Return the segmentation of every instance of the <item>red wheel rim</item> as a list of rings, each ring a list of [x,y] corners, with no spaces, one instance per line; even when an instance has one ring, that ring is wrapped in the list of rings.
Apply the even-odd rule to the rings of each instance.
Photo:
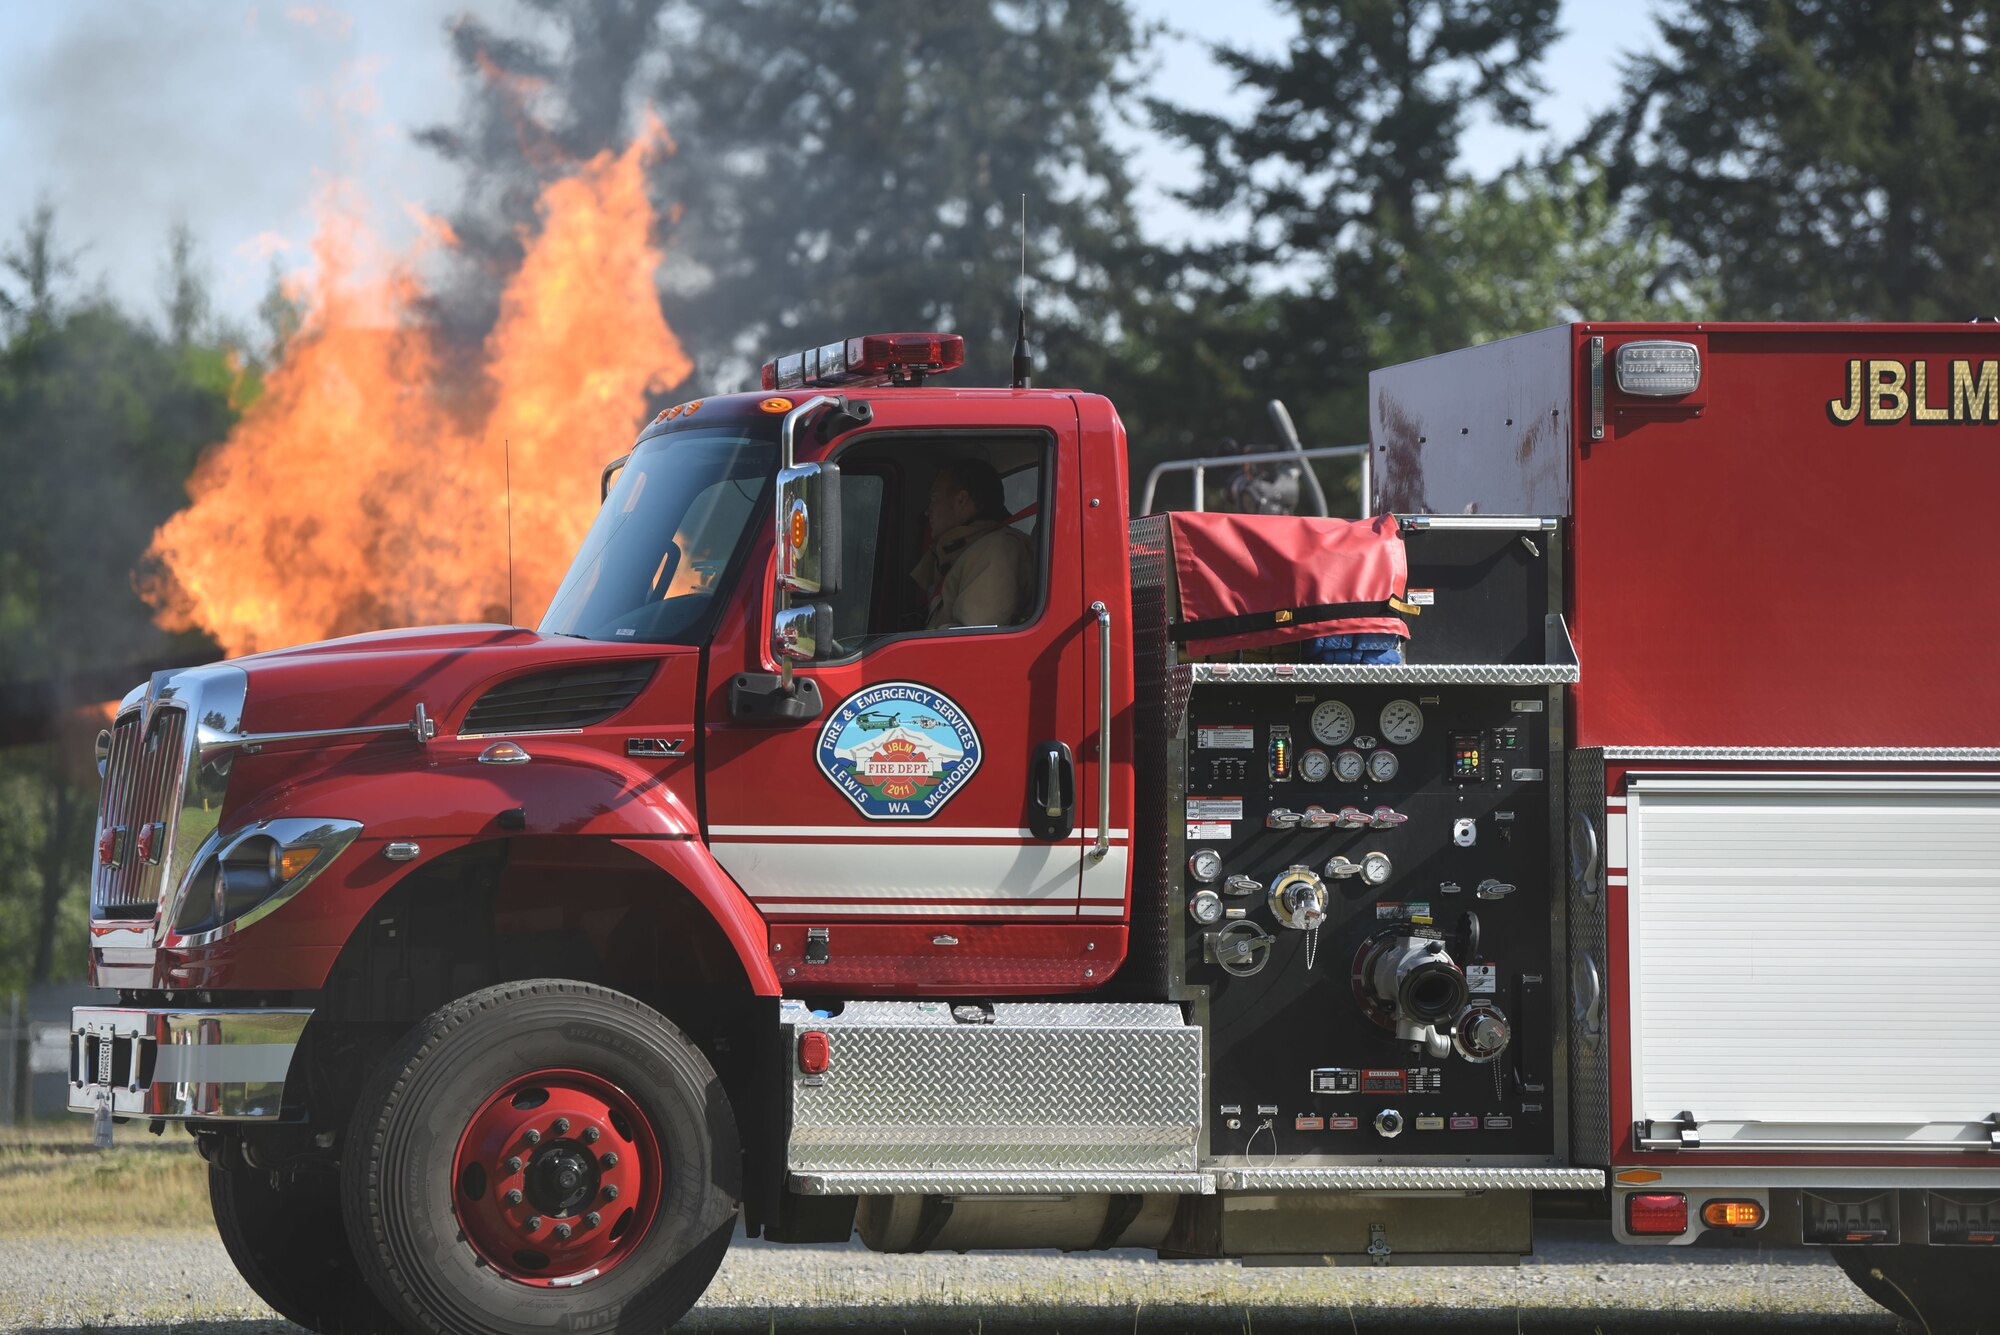
[[[538,1287],[569,1287],[603,1276],[629,1257],[652,1227],[664,1191],[665,1165],[652,1127],[634,1099],[618,1086],[597,1076],[573,1070],[546,1069],[519,1076],[491,1095],[471,1118],[459,1140],[452,1167],[453,1208],[465,1241],[495,1272],[511,1280]]]

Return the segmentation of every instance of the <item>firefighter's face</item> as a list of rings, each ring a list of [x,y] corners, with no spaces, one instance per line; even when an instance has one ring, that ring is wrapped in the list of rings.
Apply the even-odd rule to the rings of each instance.
[[[933,534],[940,534],[968,522],[972,511],[972,501],[969,493],[953,483],[949,476],[941,475],[933,481],[925,514]]]

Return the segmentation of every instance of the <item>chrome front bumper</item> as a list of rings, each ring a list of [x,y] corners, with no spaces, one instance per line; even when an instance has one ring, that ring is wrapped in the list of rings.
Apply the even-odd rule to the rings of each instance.
[[[69,1111],[123,1118],[270,1121],[280,1116],[287,1072],[311,1011],[286,1009],[173,1011],[152,1009],[87,1007],[74,1009],[70,1036]]]

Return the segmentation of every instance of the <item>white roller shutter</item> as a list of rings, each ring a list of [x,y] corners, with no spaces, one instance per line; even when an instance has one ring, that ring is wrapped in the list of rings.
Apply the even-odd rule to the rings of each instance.
[[[1988,1117],[2000,1112],[2000,782],[1975,780],[1775,777],[1633,779],[1627,812],[1634,1117],[1667,1122],[1692,1112],[1704,1147],[1939,1147],[1989,1143]]]

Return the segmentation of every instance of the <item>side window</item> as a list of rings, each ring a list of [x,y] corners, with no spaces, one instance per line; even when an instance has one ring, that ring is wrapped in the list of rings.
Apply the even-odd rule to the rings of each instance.
[[[844,472],[841,481],[841,568],[844,573],[843,588],[829,599],[833,608],[835,639],[843,645],[857,645],[865,639],[869,630],[877,546],[881,530],[886,478],[880,474]]]
[[[1044,435],[955,433],[868,435],[850,443],[837,455],[842,472],[843,589],[833,600],[836,638],[844,657],[891,638],[1000,631],[1028,624],[1040,617],[1048,591],[1044,513],[1052,447]]]

